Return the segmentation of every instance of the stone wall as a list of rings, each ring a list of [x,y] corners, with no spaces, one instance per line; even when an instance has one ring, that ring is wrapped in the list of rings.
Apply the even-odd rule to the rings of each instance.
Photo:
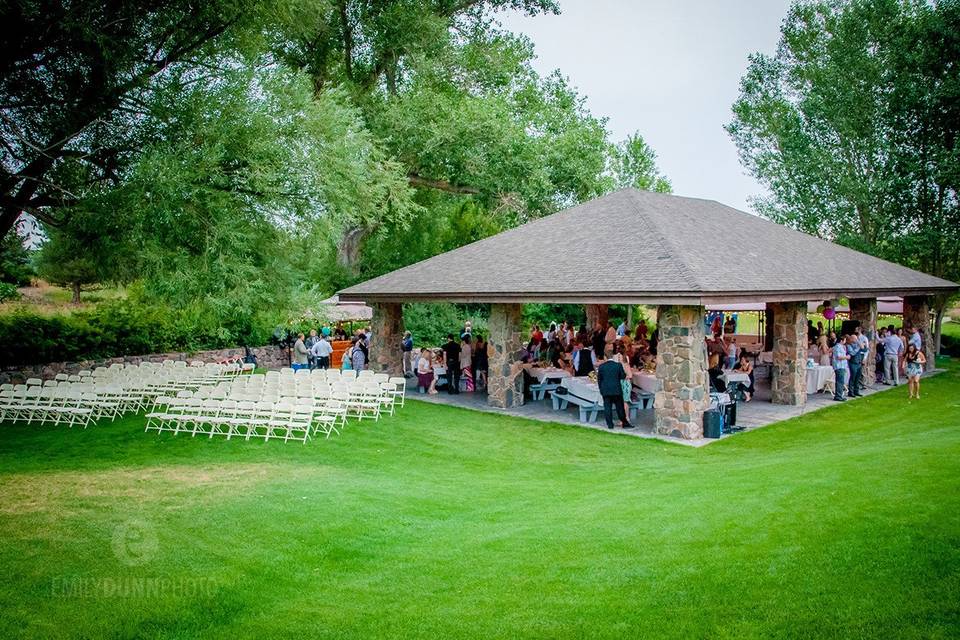
[[[655,428],[657,433],[688,439],[697,439],[703,437],[703,414],[709,407],[709,385],[704,330],[704,308],[697,306],[659,306],[657,320],[659,336],[656,373],[657,383],[654,406],[655,410]]]
[[[124,356],[98,360],[86,360],[74,362],[57,362],[24,366],[4,367],[0,372],[0,383],[22,383],[29,378],[52,378],[61,372],[72,376],[82,370],[114,364],[139,364],[143,362],[161,363],[165,360],[198,360],[206,362],[218,362],[230,358],[243,357],[244,353],[243,347],[195,352],[175,352],[155,354]],[[276,346],[264,346],[250,349],[257,357],[259,367],[274,369],[289,366],[286,350]]]
[[[860,299],[852,297],[849,301],[850,309],[850,320],[859,321],[861,329],[870,342],[870,352],[863,362],[863,379],[866,387],[874,387],[876,367],[875,357],[877,352],[877,300],[873,298]]]
[[[370,305],[373,311],[371,326],[370,362],[367,367],[378,373],[386,373],[397,376],[403,375],[401,344],[404,332],[402,316],[402,305],[398,303],[375,303]]]
[[[785,302],[769,304],[773,312],[774,330],[773,359],[771,370],[771,402],[775,404],[802,406],[806,401],[806,361],[807,347],[806,302]]]
[[[932,371],[935,367],[935,352],[932,338],[929,299],[925,296],[904,297],[903,304],[903,325],[905,330],[912,327],[917,327],[920,332],[926,363],[925,370]],[[909,331],[906,336],[909,338]]]
[[[518,407],[524,404],[523,387],[524,382],[522,365],[519,360],[522,347],[521,330],[522,305],[516,304],[492,304],[488,327],[489,338],[488,345],[489,368],[488,375],[488,404],[500,408]]]
[[[595,329],[599,322],[605,330],[607,326],[609,318],[609,307],[605,304],[590,304],[585,306],[586,320],[587,326],[591,332]]]

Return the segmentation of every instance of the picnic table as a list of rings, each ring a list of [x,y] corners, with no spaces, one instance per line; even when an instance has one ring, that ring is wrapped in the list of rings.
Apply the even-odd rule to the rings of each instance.
[[[635,371],[632,376],[631,381],[633,385],[648,393],[656,393],[656,383],[657,379],[655,374],[641,371]]]

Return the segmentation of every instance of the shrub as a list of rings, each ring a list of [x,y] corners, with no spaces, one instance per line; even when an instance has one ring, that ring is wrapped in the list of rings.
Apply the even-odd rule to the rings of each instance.
[[[0,303],[14,300],[18,300],[21,296],[15,284],[6,282],[0,282]]]
[[[0,317],[0,353],[4,354],[3,364],[25,365],[57,361],[69,361],[174,351],[190,351],[222,348],[239,345],[250,335],[267,336],[273,328],[247,326],[245,336],[237,333],[200,305],[177,309],[162,305],[126,300],[104,302],[92,311],[78,311],[68,315],[42,316],[23,308]],[[265,339],[248,344],[258,345],[267,343]]]

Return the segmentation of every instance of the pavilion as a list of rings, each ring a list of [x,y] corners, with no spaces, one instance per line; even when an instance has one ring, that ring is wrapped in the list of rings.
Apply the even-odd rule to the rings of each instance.
[[[606,321],[608,304],[655,304],[660,338],[656,365],[655,430],[661,434],[687,438],[702,437],[702,415],[710,403],[703,318],[706,305],[763,303],[768,315],[772,340],[771,394],[773,403],[799,405],[806,402],[807,302],[848,297],[850,318],[860,322],[871,342],[876,342],[877,298],[901,297],[904,325],[919,328],[930,368],[933,364],[928,296],[958,291],[957,284],[852,250],[712,201],[624,189],[342,290],[340,301],[366,301],[374,309],[371,367],[379,371],[401,372],[399,344],[403,330],[402,302],[490,302],[488,403],[501,408],[523,405],[523,369],[516,356],[522,348],[521,303],[534,302],[585,304],[589,326]],[[868,359],[865,376],[872,376],[873,361]]]

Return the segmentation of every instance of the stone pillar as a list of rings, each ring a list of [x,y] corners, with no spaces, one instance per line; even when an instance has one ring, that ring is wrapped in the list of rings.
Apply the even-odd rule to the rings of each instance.
[[[704,326],[704,308],[700,306],[659,306],[657,324],[659,331],[656,372],[657,379],[654,405],[655,411],[655,429],[657,433],[687,439],[697,439],[703,437],[703,414],[710,406]]]
[[[403,376],[401,345],[404,331],[402,317],[402,305],[398,303],[374,303],[370,305],[373,311],[371,326],[370,360],[368,368],[378,373],[387,373],[394,376]]]
[[[912,296],[903,298],[903,327],[909,339],[909,328],[915,327],[919,329],[922,342],[922,346],[926,361],[925,370],[932,371],[935,367],[935,352],[932,338],[929,302],[927,296]]]
[[[773,404],[796,405],[804,405],[806,400],[806,359],[807,347],[806,302],[784,302],[769,304],[770,308],[773,312],[774,336],[773,353],[773,362],[771,372],[771,400]]]
[[[861,330],[868,339],[870,344],[870,352],[863,362],[863,379],[866,387],[873,387],[875,379],[876,367],[875,357],[877,352],[877,300],[872,298],[850,298],[849,303],[851,320],[859,321]]]
[[[590,332],[595,330],[597,323],[600,323],[605,330],[608,323],[608,305],[604,304],[591,304],[585,306],[587,326]]]
[[[522,304],[492,304],[490,317],[488,323],[488,350],[489,366],[487,388],[489,406],[501,408],[517,407],[524,404],[524,387],[523,369],[519,360],[522,347],[521,328]]]

